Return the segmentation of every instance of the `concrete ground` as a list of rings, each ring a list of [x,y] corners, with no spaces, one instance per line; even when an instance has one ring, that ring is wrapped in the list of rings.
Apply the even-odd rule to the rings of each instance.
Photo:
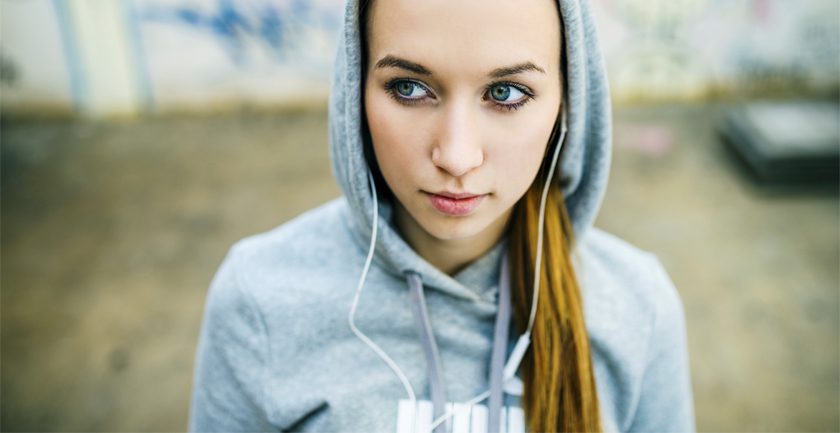
[[[326,117],[321,111],[200,118],[168,118],[106,124],[85,122],[3,122],[0,128],[2,174],[1,293],[2,409],[0,431],[170,431],[186,429],[194,351],[207,286],[227,249],[236,239],[271,228],[339,194],[329,171]],[[752,183],[713,133],[720,107],[624,107],[616,111],[615,152],[610,186],[597,225],[659,255],[680,292],[686,309],[698,428],[702,431],[840,431],[840,321],[838,192],[768,191]]]

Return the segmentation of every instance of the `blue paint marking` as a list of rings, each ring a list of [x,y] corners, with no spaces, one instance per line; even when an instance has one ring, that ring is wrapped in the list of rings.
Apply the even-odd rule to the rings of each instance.
[[[283,48],[283,30],[284,28],[282,20],[276,14],[264,13],[261,16],[261,22],[259,28],[260,37],[269,44],[275,52],[281,52]]]
[[[276,5],[266,1],[256,3],[231,0],[215,0],[215,12],[208,13],[189,7],[153,8],[143,11],[140,15],[141,19],[149,21],[178,23],[197,30],[209,33],[224,46],[229,56],[235,64],[242,65],[245,61],[245,45],[251,41],[256,40],[268,47],[278,61],[283,61],[285,52],[295,42],[292,38],[294,26],[306,20],[309,26],[322,27],[338,21],[333,11],[314,11],[306,0],[291,0],[283,11]],[[332,33],[336,28],[329,27],[322,30]]]
[[[201,18],[199,14],[195,11],[191,10],[179,10],[174,13],[179,19],[188,24],[195,26],[199,25],[201,22]]]

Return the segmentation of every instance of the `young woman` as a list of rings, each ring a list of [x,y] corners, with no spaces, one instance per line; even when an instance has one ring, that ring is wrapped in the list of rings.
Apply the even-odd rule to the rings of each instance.
[[[610,105],[604,69],[587,0],[361,0],[349,0],[336,62],[329,116],[333,168],[345,195],[273,230],[241,241],[232,248],[211,285],[198,350],[190,422],[192,431],[395,431],[402,432],[629,431],[692,431],[694,420],[682,301],[657,258],[591,226],[606,186],[610,154]]]

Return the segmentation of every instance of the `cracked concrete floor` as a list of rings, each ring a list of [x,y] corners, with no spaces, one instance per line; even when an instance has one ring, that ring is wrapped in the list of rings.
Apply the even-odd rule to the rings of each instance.
[[[289,112],[206,117],[155,118],[119,123],[28,121],[3,121],[0,130],[2,172],[0,248],[2,417],[2,431],[172,431],[185,429],[195,346],[206,289],[227,248],[238,238],[268,229],[339,194],[329,170],[326,117],[323,112]],[[840,429],[839,368],[838,196],[836,192],[769,192],[751,183],[713,133],[719,106],[622,107],[616,111],[615,150],[611,182],[597,225],[657,254],[669,270],[686,306],[698,428],[703,431],[836,431]]]

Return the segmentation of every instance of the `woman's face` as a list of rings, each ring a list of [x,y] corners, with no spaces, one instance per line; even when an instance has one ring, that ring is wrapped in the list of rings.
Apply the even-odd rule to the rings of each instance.
[[[541,163],[561,102],[560,49],[559,17],[553,0],[375,0],[367,18],[368,58],[365,92],[365,111],[377,162],[386,182],[398,200],[395,212],[402,230],[422,230],[438,240],[474,240],[486,235],[500,236],[513,207],[534,180]]]

